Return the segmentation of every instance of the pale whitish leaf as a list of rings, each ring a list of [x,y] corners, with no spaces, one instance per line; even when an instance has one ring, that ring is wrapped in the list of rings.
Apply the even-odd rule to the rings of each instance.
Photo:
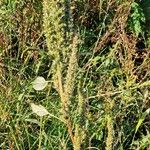
[[[46,108],[41,105],[37,105],[33,103],[30,103],[33,113],[34,113],[41,117],[49,114],[49,113],[46,109]]]
[[[36,124],[40,126],[40,122],[36,119],[25,119],[25,121]]]
[[[36,78],[33,83],[33,88],[38,91],[42,90],[46,87],[48,83],[44,78],[39,76],[39,77]]]

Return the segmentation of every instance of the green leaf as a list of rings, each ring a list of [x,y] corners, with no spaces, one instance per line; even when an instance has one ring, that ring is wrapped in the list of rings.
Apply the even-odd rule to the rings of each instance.
[[[148,108],[142,115],[142,116],[139,120],[136,126],[135,132],[136,134],[139,128],[142,124],[146,117],[150,112],[150,108]]]

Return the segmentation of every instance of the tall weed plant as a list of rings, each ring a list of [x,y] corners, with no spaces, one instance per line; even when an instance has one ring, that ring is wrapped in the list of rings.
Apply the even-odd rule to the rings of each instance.
[[[74,1],[64,0],[57,1],[53,0],[33,1],[29,0],[19,1],[8,1],[2,0],[0,3],[1,8],[0,13],[0,149],[32,150],[36,149],[55,150],[84,150],[88,149],[109,150],[121,149],[122,150],[137,149],[141,150],[150,148],[149,136],[150,132],[149,123],[149,116],[150,110],[149,98],[150,72],[149,34],[147,28],[147,18],[143,7],[139,2],[118,0],[120,1],[108,0],[83,1],[79,0]]]

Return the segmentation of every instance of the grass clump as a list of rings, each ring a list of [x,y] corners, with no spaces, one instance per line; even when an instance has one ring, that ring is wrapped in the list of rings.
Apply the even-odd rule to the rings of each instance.
[[[62,0],[58,1],[51,0],[35,1],[28,0],[20,1],[16,0],[12,1],[1,0],[0,4],[1,8],[0,13],[0,149],[35,150],[33,149],[58,150],[82,150],[91,149],[108,150],[123,149],[127,150],[132,149],[137,149],[142,150],[150,148],[149,135],[150,128],[149,113],[149,96],[150,75],[149,30],[147,27],[148,20],[147,7],[144,11],[145,2],[128,1],[117,1],[111,0],[97,1],[80,0],[74,1],[67,1]]]

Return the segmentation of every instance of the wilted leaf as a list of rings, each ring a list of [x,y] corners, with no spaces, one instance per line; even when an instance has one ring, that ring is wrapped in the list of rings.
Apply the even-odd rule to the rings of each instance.
[[[46,87],[48,82],[42,77],[41,78],[40,76],[36,78],[33,83],[33,88],[38,91],[42,90]]]
[[[49,114],[49,113],[46,109],[46,108],[41,105],[37,105],[33,103],[30,103],[33,113],[34,113],[41,117]]]

